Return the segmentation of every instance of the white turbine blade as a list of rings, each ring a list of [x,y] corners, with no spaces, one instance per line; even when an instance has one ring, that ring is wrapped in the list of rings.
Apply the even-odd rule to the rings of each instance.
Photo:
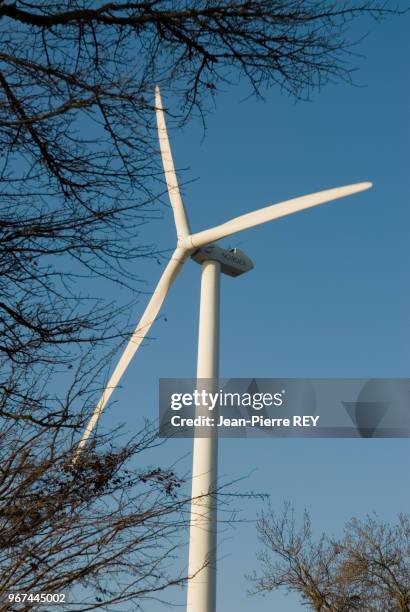
[[[157,124],[160,147],[166,182],[173,211],[177,234],[178,238],[184,238],[190,234],[190,229],[183,202],[181,196],[172,156],[166,125],[164,112],[158,85],[155,90],[155,100]]]
[[[363,191],[372,187],[372,182],[364,182],[331,189],[295,198],[254,211],[235,218],[223,224],[192,235],[187,238],[186,244],[191,248],[197,248],[211,243],[223,238],[241,231],[308,208],[322,204]]]
[[[186,252],[181,249],[177,249],[166,267],[156,288],[147,306],[116,367],[86,427],[77,449],[74,461],[76,461],[83,447],[94,428],[99,418],[111,395],[119,383],[132,358],[140,345],[146,336],[160,309],[171,286],[186,259]]]

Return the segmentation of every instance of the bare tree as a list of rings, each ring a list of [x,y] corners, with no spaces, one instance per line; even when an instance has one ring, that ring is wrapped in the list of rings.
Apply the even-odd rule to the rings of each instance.
[[[270,508],[267,512],[263,512],[257,523],[258,536],[265,548],[257,555],[261,566],[261,574],[254,573],[250,578],[254,584],[253,593],[264,593],[283,587],[289,591],[300,594],[302,602],[318,612],[330,611],[341,612],[362,608],[355,603],[355,594],[351,595],[342,588],[338,576],[339,550],[323,534],[316,542],[313,536],[310,516],[305,510],[300,527],[296,523],[293,506],[286,502],[283,512],[278,515]]]
[[[184,540],[189,500],[181,492],[182,482],[171,468],[161,468],[157,466],[133,467],[137,462],[141,464],[147,450],[158,444],[155,430],[148,426],[131,440],[116,447],[111,436],[111,446],[103,436],[96,437],[74,466],[72,461],[76,447],[76,429],[84,422],[85,412],[74,405],[86,396],[84,373],[78,371],[71,392],[71,397],[60,414],[47,415],[47,425],[34,408],[33,421],[25,419],[2,419],[0,441],[0,610],[49,610],[51,605],[38,601],[39,594],[66,594],[66,602],[61,601],[57,609],[68,610],[117,609],[114,605],[142,601],[146,598],[159,597],[164,588],[184,584],[183,566],[175,560],[178,548]],[[24,592],[32,597],[24,601]]]
[[[376,516],[368,516],[362,520],[354,518],[346,526],[344,538],[342,542],[343,554],[343,560],[340,566],[341,579],[352,584],[358,595],[363,601],[367,601],[375,611],[409,612],[410,608],[410,517],[405,514],[401,514],[396,524],[391,525],[382,521]]]
[[[261,570],[248,577],[253,584],[251,594],[265,594],[275,589],[282,588],[299,595],[303,604],[316,611],[347,612],[358,610],[370,612],[408,612],[410,599],[410,523],[408,515],[401,515],[396,525],[389,525],[374,516],[362,520],[354,519],[347,523],[343,537],[338,541],[324,534],[317,538],[313,537],[310,516],[306,510],[299,527],[295,518],[293,507],[287,502],[282,513],[277,514],[270,508],[260,516],[257,525],[258,537],[265,547],[258,555]]]

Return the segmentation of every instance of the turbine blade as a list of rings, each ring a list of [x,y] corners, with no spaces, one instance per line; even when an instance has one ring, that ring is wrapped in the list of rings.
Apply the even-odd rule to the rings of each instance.
[[[155,90],[155,100],[157,124],[159,141],[166,182],[170,200],[173,211],[175,224],[178,238],[184,238],[190,234],[190,229],[183,202],[181,196],[172,156],[166,125],[164,111],[158,85]]]
[[[181,249],[177,249],[168,263],[149,302],[118,363],[87,425],[78,446],[73,462],[75,463],[83,447],[94,428],[111,395],[118,385],[133,356],[148,333],[151,326],[156,318],[169,290],[178,274],[187,257],[186,252]]]
[[[254,211],[235,218],[221,225],[194,234],[188,237],[187,244],[191,248],[197,248],[244,230],[305,209],[322,204],[363,191],[372,187],[372,182],[364,182],[326,190],[295,198]]]

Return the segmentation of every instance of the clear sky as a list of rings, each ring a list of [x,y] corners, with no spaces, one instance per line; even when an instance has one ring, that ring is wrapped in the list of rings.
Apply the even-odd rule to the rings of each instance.
[[[379,25],[369,22],[369,35],[359,48],[364,57],[357,59],[356,81],[364,86],[332,85],[313,95],[311,103],[295,103],[275,89],[267,92],[265,103],[246,98],[245,86],[230,87],[217,98],[216,108],[208,118],[204,140],[200,122],[191,121],[185,129],[170,131],[176,166],[181,169],[184,198],[194,230],[202,229],[264,205],[325,188],[372,179],[373,190],[258,227],[221,243],[225,246],[239,246],[253,259],[256,269],[240,278],[222,278],[221,343],[221,376],[232,377],[410,377],[409,181],[409,15]],[[280,510],[284,500],[293,501],[299,513],[305,507],[311,512],[315,529],[338,534],[347,518],[375,511],[388,520],[409,509],[408,464],[410,440],[222,439],[220,445],[220,475],[226,481],[248,476],[234,487],[239,491],[268,492],[273,506]],[[126,422],[126,431],[135,432],[147,417],[157,417],[158,378],[195,376],[200,270],[197,264],[189,262],[176,282],[162,312],[166,318],[155,323],[151,337],[133,361],[103,419],[104,427]],[[218,611],[295,612],[302,609],[296,598],[279,593],[248,599],[244,575],[257,567],[255,556],[258,547],[254,522],[261,502],[237,500],[234,505],[248,522],[224,529],[220,539],[218,580]],[[175,238],[171,211],[165,197],[163,218],[146,226],[144,241],[154,240],[161,249],[174,248]],[[160,465],[177,461],[181,472],[189,471],[192,440],[168,441],[151,459]],[[163,266],[142,261],[139,273],[146,281],[145,291],[153,290]],[[147,299],[143,295],[135,312],[135,323],[143,310]],[[169,595],[183,607],[184,592]],[[147,602],[146,611],[157,612],[159,603]]]

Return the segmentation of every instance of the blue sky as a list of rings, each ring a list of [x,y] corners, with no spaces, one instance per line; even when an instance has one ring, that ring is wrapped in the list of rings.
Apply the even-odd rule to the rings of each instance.
[[[312,96],[312,102],[296,104],[274,88],[267,93],[265,102],[247,99],[245,86],[230,87],[218,96],[216,108],[207,120],[205,139],[200,122],[193,120],[182,130],[174,130],[170,133],[176,166],[182,170],[183,194],[193,230],[199,230],[276,201],[330,187],[372,179],[373,190],[259,227],[222,242],[223,246],[239,246],[253,259],[256,269],[240,278],[222,278],[221,341],[221,376],[230,377],[409,377],[410,344],[409,219],[409,38],[409,15],[379,25],[369,22],[369,36],[361,43],[355,80],[364,86],[330,85]],[[409,440],[223,439],[220,445],[220,476],[226,481],[244,477],[235,490],[269,493],[273,507],[280,509],[284,500],[292,500],[300,513],[305,507],[310,511],[317,531],[326,530],[337,535],[348,518],[374,511],[392,521],[399,512],[408,510],[410,495],[403,476],[408,469]],[[145,418],[157,417],[158,378],[195,376],[200,270],[197,264],[189,262],[176,282],[161,312],[168,320],[160,319],[154,326],[151,337],[133,361],[102,420],[105,428],[125,422],[125,431],[137,431]],[[254,556],[259,548],[254,523],[261,502],[238,500],[234,504],[248,521],[222,530],[219,557],[218,610],[295,612],[302,609],[297,598],[276,593],[264,598],[247,598],[244,575],[258,567]],[[155,241],[161,249],[173,248],[175,239],[171,210],[164,196],[163,218],[144,227],[143,242]],[[173,440],[155,452],[154,463],[176,463],[182,472],[189,471],[192,440]],[[146,280],[145,291],[153,290],[163,268],[157,264],[141,261],[138,273]],[[136,323],[145,306],[146,297],[142,296],[134,314]],[[184,592],[169,594],[177,604],[184,605]],[[147,602],[146,611],[157,612],[159,603]]]

